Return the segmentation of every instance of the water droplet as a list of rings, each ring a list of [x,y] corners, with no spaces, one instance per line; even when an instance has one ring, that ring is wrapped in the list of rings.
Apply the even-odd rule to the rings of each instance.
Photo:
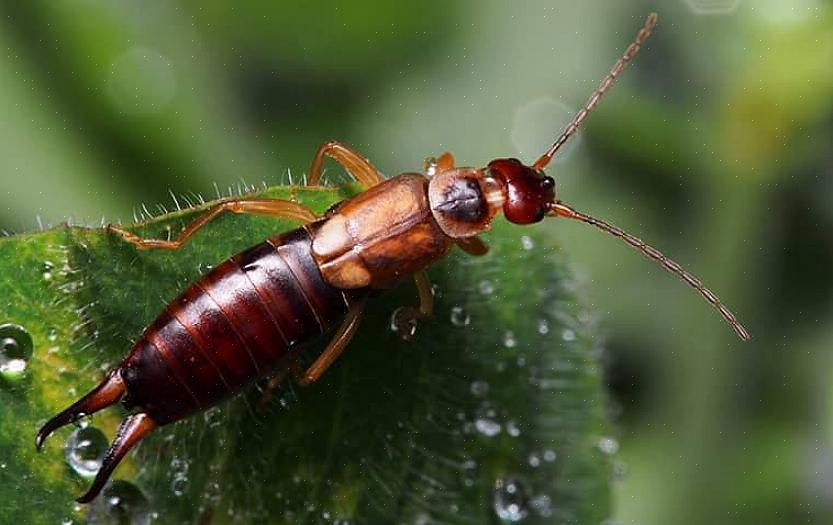
[[[175,474],[171,483],[171,489],[173,493],[176,497],[181,497],[187,491],[189,483],[188,477],[184,472]]]
[[[576,339],[576,335],[574,331],[570,329],[564,329],[562,333],[562,339],[567,342],[571,342],[575,340]]]
[[[549,325],[547,321],[547,320],[542,319],[538,321],[537,327],[538,333],[542,335],[546,335],[549,331]]]
[[[543,495],[538,495],[532,498],[530,502],[530,506],[538,516],[542,517],[551,517],[553,513],[551,498],[549,496],[542,494]]]
[[[391,314],[390,321],[390,329],[392,332],[400,334],[403,339],[408,340],[413,337],[416,332],[418,325],[417,320],[411,316],[407,315],[404,315],[405,310],[402,308],[398,308]]]
[[[479,433],[485,436],[489,437],[493,437],[497,435],[501,432],[501,425],[493,420],[486,418],[479,418],[475,420],[475,427]]]
[[[508,330],[504,335],[503,343],[505,347],[509,348],[513,348],[517,345],[517,341],[513,332]]]
[[[529,454],[528,459],[528,463],[531,467],[535,468],[541,465],[541,458],[539,454],[534,452]]]
[[[473,395],[477,397],[485,397],[489,392],[489,382],[482,380],[473,381],[470,386],[470,390]]]
[[[105,454],[108,447],[107,437],[98,429],[92,426],[77,427],[65,442],[65,458],[70,467],[81,476],[87,478],[95,476],[101,466]]]
[[[481,294],[486,295],[491,295],[494,291],[494,286],[491,282],[487,280],[479,281],[478,288]]]
[[[53,278],[52,272],[54,268],[54,264],[49,261],[45,261],[42,263],[41,270],[43,279],[49,281]]]
[[[506,429],[508,434],[513,437],[517,437],[521,435],[521,430],[513,420],[510,420],[506,425]]]
[[[205,421],[209,428],[215,428],[222,423],[222,413],[220,408],[216,407],[212,407],[204,412],[203,417]]]
[[[557,456],[556,452],[552,449],[548,449],[543,452],[543,457],[546,462],[554,462]]]
[[[442,290],[439,285],[435,284],[432,284],[431,288],[432,296],[435,298],[441,298],[442,296]]]
[[[13,324],[4,324],[0,326],[0,376],[12,380],[20,378],[26,369],[28,360],[31,358],[33,351],[33,345],[31,336],[23,327]]]
[[[525,235],[521,237],[521,244],[523,249],[528,251],[533,249],[534,247],[534,242],[532,238],[528,236]]]
[[[528,514],[528,501],[525,488],[521,482],[514,478],[496,480],[492,496],[492,505],[495,512],[499,519],[506,522],[518,522],[524,519]]]
[[[50,342],[54,342],[57,340],[58,336],[58,332],[56,328],[50,328],[47,334],[47,338]]]
[[[151,523],[152,515],[149,502],[140,489],[131,483],[121,480],[115,480],[105,487],[100,496],[91,503],[87,516],[87,523],[91,525],[107,525],[116,524],[147,525]]]
[[[460,327],[468,326],[471,322],[471,319],[469,315],[462,307],[458,306],[451,307],[451,314],[450,318],[453,325]]]
[[[70,518],[65,518],[61,521],[61,525],[73,525],[74,523],[74,521]]]
[[[617,453],[619,449],[619,443],[615,438],[608,436],[603,437],[599,438],[598,445],[599,450],[606,454],[612,455]]]

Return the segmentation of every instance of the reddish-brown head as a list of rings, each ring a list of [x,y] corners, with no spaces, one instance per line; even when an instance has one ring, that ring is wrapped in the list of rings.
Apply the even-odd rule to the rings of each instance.
[[[529,224],[541,221],[550,210],[555,200],[555,181],[550,177],[544,174],[542,170],[527,166],[517,159],[495,159],[488,164],[488,169],[492,177],[505,184],[505,200],[503,204],[503,213],[510,222],[518,224]]]

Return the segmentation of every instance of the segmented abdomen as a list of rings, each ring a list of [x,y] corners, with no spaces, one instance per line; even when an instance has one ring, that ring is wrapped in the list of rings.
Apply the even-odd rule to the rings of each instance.
[[[141,406],[159,425],[172,422],[216,403],[258,378],[273,372],[286,363],[293,348],[340,323],[352,305],[366,290],[342,291],[326,283],[311,255],[311,240],[305,229],[297,229],[264,242],[226,261],[201,278],[167,306],[158,318],[145,331],[121,367],[128,393],[125,403],[129,406]]]

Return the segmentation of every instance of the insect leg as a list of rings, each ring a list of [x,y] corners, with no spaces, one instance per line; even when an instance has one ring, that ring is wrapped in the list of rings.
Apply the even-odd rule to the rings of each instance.
[[[383,181],[383,177],[378,171],[367,159],[347,145],[336,141],[330,141],[321,145],[316,153],[310,168],[307,185],[312,186],[319,185],[323,167],[324,155],[328,156],[337,162],[351,175],[365,187],[369,188]]]
[[[419,298],[419,304],[418,308],[410,307],[400,307],[394,312],[392,321],[404,340],[409,340],[415,331],[418,320],[426,318],[431,316],[433,312],[433,294],[431,288],[431,283],[424,269],[414,275],[414,280],[417,290]]]
[[[352,308],[333,338],[322,353],[306,371],[298,381],[301,386],[306,386],[316,381],[339,356],[351,340],[357,329],[366,305],[366,300],[363,300]]]
[[[133,233],[113,225],[107,225],[107,231],[117,234],[140,249],[164,249],[175,250],[180,248],[194,233],[226,211],[241,214],[252,214],[286,218],[304,223],[308,223],[317,219],[316,214],[308,208],[291,201],[276,199],[254,198],[239,198],[222,202],[210,208],[206,212],[184,228],[175,240],[144,239]]]
[[[474,256],[480,256],[484,255],[488,252],[489,248],[487,244],[483,240],[475,236],[469,237],[455,239],[456,244],[467,253]]]
[[[303,376],[302,370],[301,370],[297,359],[291,359],[293,360],[270,377],[256,405],[256,412],[263,413],[271,402],[276,392],[288,375],[292,373],[294,377],[299,378]]]
[[[141,439],[156,428],[157,424],[150,416],[144,413],[137,413],[126,418],[122,423],[112,444],[105,455],[100,468],[92,484],[87,492],[76,500],[79,503],[88,503],[96,497],[108,480],[113,471],[129,450]]]

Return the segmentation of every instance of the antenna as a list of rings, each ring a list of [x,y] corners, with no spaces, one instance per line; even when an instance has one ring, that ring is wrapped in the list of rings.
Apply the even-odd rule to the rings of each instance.
[[[699,292],[701,296],[719,312],[727,324],[729,324],[738,336],[745,341],[751,340],[751,336],[745,328],[737,319],[730,309],[723,304],[718,297],[701,282],[697,277],[683,269],[681,265],[666,256],[640,239],[605,221],[579,212],[559,201],[551,205],[553,216],[569,218],[584,222],[621,239],[647,257],[654,260],[668,271],[676,275],[682,280]]]
[[[598,88],[590,97],[583,108],[577,114],[554,143],[533,165],[533,169],[540,170],[547,166],[555,154],[580,127],[591,111],[596,107],[603,96],[611,87],[618,76],[624,69],[630,60],[634,58],[651,33],[657,23],[658,17],[657,13],[650,13],[646,19],[643,26],[638,33],[623,55],[614,65],[607,76],[602,80]]]

